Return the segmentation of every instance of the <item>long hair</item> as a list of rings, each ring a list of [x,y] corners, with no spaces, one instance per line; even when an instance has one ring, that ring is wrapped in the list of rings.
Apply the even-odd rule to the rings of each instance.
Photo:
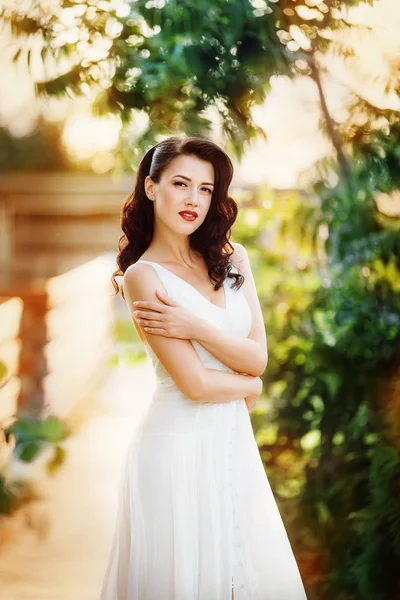
[[[229,277],[235,280],[232,287],[239,289],[245,280],[241,274],[231,273],[229,258],[234,249],[229,241],[232,226],[237,218],[238,208],[235,200],[228,195],[228,190],[233,174],[233,168],[230,158],[218,145],[204,138],[194,137],[181,138],[174,136],[162,141],[146,152],[139,165],[133,191],[127,197],[122,208],[120,224],[123,234],[119,240],[119,252],[117,258],[118,269],[112,274],[112,282],[117,294],[121,290],[115,278],[123,275],[129,266],[137,261],[149,246],[153,237],[154,215],[153,202],[148,199],[144,187],[144,181],[148,175],[157,184],[160,180],[162,173],[172,159],[180,155],[190,155],[209,162],[213,165],[215,174],[214,187],[211,203],[205,219],[199,228],[190,235],[190,246],[202,255],[208,268],[208,273],[216,291],[221,287],[225,278]]]

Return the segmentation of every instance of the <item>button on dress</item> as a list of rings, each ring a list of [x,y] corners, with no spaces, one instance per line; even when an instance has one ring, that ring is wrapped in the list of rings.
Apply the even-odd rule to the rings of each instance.
[[[183,395],[146,342],[145,347],[156,374],[156,387],[151,403],[136,429],[128,449],[118,492],[118,509],[114,535],[99,600],[307,600],[299,570],[281,517],[267,478],[253,432],[249,413],[244,398],[239,397],[223,403],[194,402]],[[242,289],[234,290],[231,286],[233,279],[225,278],[225,309],[214,305],[190,284],[159,264],[140,259],[154,268],[170,297],[223,331],[236,336],[247,337],[252,327],[252,314]],[[192,344],[205,368],[234,372],[214,357],[193,339]]]

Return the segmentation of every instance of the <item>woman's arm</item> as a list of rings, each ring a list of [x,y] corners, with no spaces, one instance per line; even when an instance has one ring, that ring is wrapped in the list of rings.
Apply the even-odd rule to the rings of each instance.
[[[253,376],[260,376],[265,370],[267,362],[267,358],[265,353],[259,343],[249,338],[238,337],[222,331],[207,321],[203,321],[199,326],[194,339],[216,358],[231,369],[238,372],[246,373]]]
[[[161,336],[144,331],[140,328],[142,332],[142,339],[145,338],[161,363],[184,395],[195,401],[209,403],[222,403],[261,393],[262,381],[257,377],[248,375],[224,372],[205,368],[189,340]],[[157,301],[156,288],[166,289],[165,288],[154,268],[144,263],[131,265],[124,274],[123,286],[124,292],[132,318],[136,322],[133,313],[133,302],[137,300],[146,300]],[[141,327],[135,323],[136,328]]]
[[[243,289],[252,313],[252,328],[247,338],[237,337],[224,332],[203,320],[197,320],[193,338],[221,362],[233,370],[259,377],[265,370],[268,359],[267,343],[263,317],[252,272],[250,263],[246,249],[240,244],[232,243],[235,249],[231,261],[245,278]]]
[[[255,377],[245,374],[234,374],[218,370],[208,369],[204,368],[203,378],[199,388],[195,390],[193,399],[201,403],[218,403],[241,399],[254,396],[260,396],[262,391],[262,381],[259,377]]]

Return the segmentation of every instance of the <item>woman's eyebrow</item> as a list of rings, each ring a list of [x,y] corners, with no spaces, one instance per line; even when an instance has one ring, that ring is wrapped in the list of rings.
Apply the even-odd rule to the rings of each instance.
[[[179,174],[172,176],[175,177],[180,177],[190,182],[192,181],[191,179],[183,175]],[[214,186],[214,183],[210,182],[204,182],[200,185],[205,185],[203,184],[210,185]]]

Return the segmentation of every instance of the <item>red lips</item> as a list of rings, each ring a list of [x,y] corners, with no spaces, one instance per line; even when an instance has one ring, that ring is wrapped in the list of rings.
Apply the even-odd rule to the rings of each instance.
[[[184,211],[180,211],[179,214],[181,215],[185,214],[195,217],[199,216],[198,215],[195,211],[185,210]]]

